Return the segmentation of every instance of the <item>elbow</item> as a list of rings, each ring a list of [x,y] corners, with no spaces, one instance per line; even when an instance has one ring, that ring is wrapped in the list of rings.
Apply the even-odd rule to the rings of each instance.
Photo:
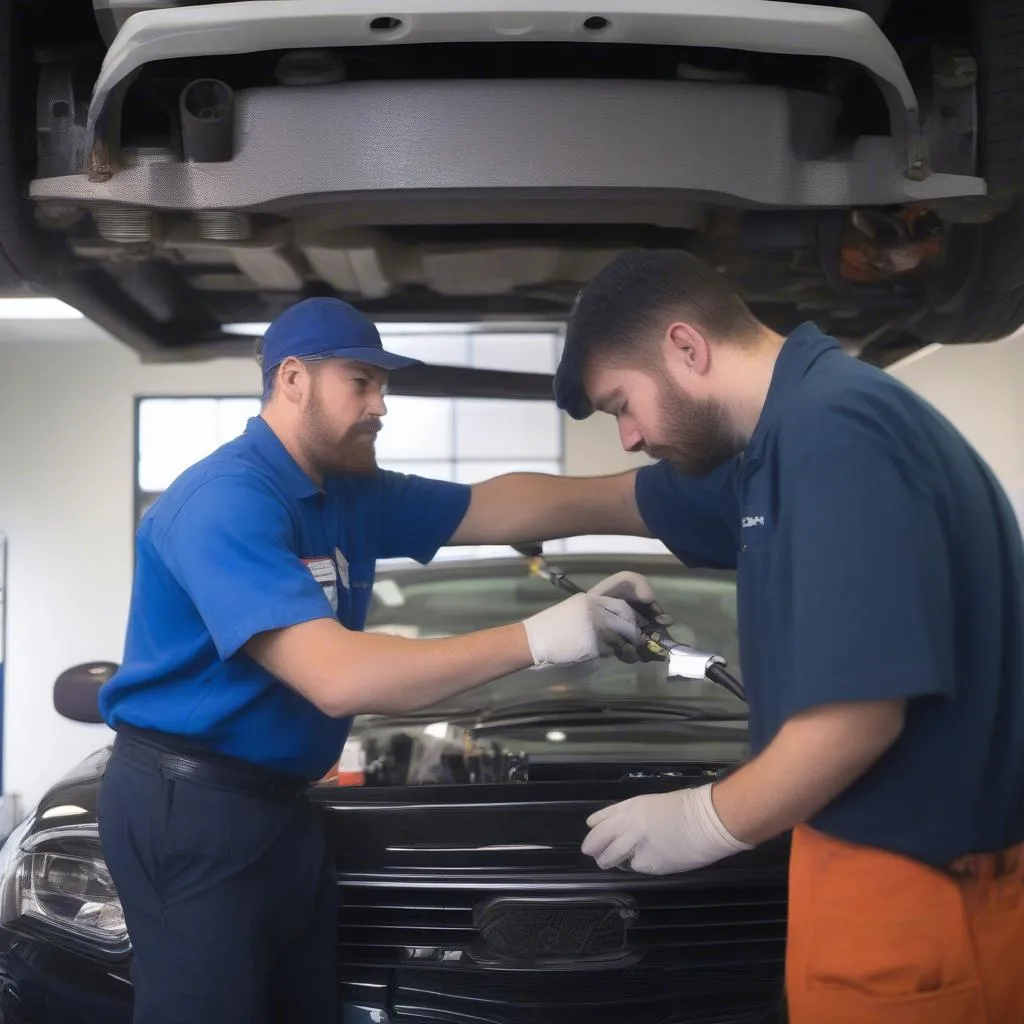
[[[312,701],[319,711],[328,717],[335,719],[341,719],[353,717],[362,711],[355,707],[355,702],[346,694],[325,694]]]
[[[332,686],[327,683],[311,682],[311,684],[301,687],[297,686],[293,687],[310,703],[326,716],[337,720],[354,716],[366,710],[357,706],[358,702],[353,694],[345,690],[339,690],[336,684]]]
[[[870,702],[860,708],[855,720],[851,720],[848,724],[852,729],[851,737],[856,737],[856,743],[860,750],[860,760],[865,768],[873,764],[885,755],[896,743],[904,731],[906,719],[906,701],[901,701]]]
[[[881,705],[878,726],[875,734],[879,747],[879,754],[883,753],[896,743],[904,731],[906,720],[906,701],[892,701]]]
[[[896,743],[904,730],[906,717],[906,700],[887,700],[844,703],[821,706],[796,715],[783,729],[797,748],[819,751],[859,765],[865,768],[882,756]]]
[[[335,719],[351,718],[359,715],[370,714],[402,713],[418,709],[420,705],[413,701],[378,696],[374,697],[371,693],[348,690],[340,690],[335,686],[307,692],[303,694],[322,714]]]
[[[402,714],[420,709],[421,704],[393,701],[382,701],[356,700],[350,695],[337,696],[311,701],[326,716],[336,719],[353,718],[359,715],[372,714]]]
[[[321,712],[328,717],[335,719],[342,719],[354,717],[358,712],[352,708],[348,702],[340,701],[322,701],[316,705]]]

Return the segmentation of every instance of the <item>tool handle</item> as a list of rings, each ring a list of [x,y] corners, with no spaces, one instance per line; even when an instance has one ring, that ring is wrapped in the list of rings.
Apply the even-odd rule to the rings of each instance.
[[[642,661],[662,660],[667,658],[666,646],[674,643],[662,627],[658,626],[654,620],[654,609],[652,605],[640,602],[628,602],[640,618],[642,645],[638,652]],[[542,545],[537,544],[512,545],[516,551],[528,559],[530,571],[567,593],[575,595],[584,592],[583,588],[570,580],[562,570],[549,564],[542,553]]]
[[[559,588],[568,593],[573,594],[584,593],[583,589],[563,575],[554,574],[550,574],[550,578]]]

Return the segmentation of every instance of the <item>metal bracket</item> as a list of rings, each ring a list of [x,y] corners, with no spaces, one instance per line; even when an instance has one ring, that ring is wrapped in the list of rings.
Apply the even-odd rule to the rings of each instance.
[[[707,670],[714,664],[726,665],[725,659],[718,655],[709,652],[701,651],[681,644],[677,644],[669,649],[669,660],[668,673],[670,678],[684,678],[690,680],[705,680],[707,676]]]
[[[240,53],[310,48],[503,41],[609,43],[709,47],[771,53],[829,57],[856,63],[874,78],[884,94],[899,162],[913,179],[927,175],[927,157],[914,139],[920,135],[918,101],[901,59],[877,24],[861,10],[766,0],[621,0],[595,17],[592,0],[404,0],[399,12],[377,0],[249,0],[241,2],[146,10],[128,17],[110,46],[94,89],[88,120],[91,182],[106,180],[118,164],[120,113],[110,108],[142,67],[156,61]]]

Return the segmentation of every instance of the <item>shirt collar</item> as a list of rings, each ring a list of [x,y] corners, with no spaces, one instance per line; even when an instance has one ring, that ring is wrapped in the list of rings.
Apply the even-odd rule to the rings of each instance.
[[[788,399],[819,358],[828,352],[840,349],[839,343],[833,338],[824,334],[813,322],[805,322],[796,327],[786,339],[777,357],[765,403],[752,436],[744,454],[747,459],[758,455]]]
[[[309,477],[296,462],[275,433],[261,416],[254,416],[248,420],[244,435],[256,452],[270,467],[292,496],[298,499],[310,498],[323,492]]]

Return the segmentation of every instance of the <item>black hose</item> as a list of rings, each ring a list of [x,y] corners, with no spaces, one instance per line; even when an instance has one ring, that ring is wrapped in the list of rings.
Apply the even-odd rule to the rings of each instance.
[[[706,671],[706,677],[711,681],[721,686],[745,703],[745,691],[741,683],[720,663],[713,663]]]

